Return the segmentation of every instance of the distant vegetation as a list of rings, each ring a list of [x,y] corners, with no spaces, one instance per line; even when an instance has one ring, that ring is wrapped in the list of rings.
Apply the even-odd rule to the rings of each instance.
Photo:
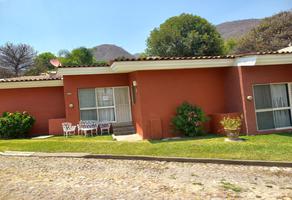
[[[115,45],[107,44],[101,45],[91,48],[79,47],[71,51],[65,50],[60,50],[58,55],[48,52],[38,54],[29,44],[18,44],[6,43],[0,47],[0,78],[4,78],[23,75],[37,75],[55,69],[50,63],[50,59],[59,59],[63,65],[96,65],[101,64],[119,57],[128,58],[154,56],[186,56],[209,55],[215,55],[244,53],[260,51],[274,51],[288,46],[292,41],[292,11],[286,11],[264,19],[253,19],[233,21],[220,24],[215,27],[205,19],[191,14],[182,14],[168,19],[157,28],[151,31],[147,41],[147,48],[145,52],[140,53],[133,55],[122,48]]]
[[[273,16],[263,19],[260,24],[242,37],[238,41],[235,52],[237,53],[241,53],[261,51],[275,51],[285,47],[292,43],[292,12],[282,12]]]

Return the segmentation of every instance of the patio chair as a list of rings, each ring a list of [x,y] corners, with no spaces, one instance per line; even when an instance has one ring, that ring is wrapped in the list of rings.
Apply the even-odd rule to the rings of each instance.
[[[97,131],[98,127],[96,121],[91,121],[81,120],[77,126],[78,131],[78,135],[80,134],[84,134],[86,137],[89,130],[91,136],[93,136],[93,132],[95,131],[97,135]]]
[[[72,123],[68,122],[64,122],[63,124],[62,122],[63,133],[66,138],[70,135],[75,134],[76,126],[72,126]]]
[[[99,126],[101,135],[103,135],[103,132],[108,132],[106,133],[110,134],[111,124],[112,123],[106,122],[103,122],[99,123]]]

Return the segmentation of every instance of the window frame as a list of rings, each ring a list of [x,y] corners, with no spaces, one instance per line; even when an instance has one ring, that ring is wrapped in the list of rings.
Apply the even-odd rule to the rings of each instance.
[[[252,88],[254,100],[254,106],[256,123],[257,131],[262,132],[268,131],[279,130],[291,129],[292,127],[292,125],[291,126],[274,128],[272,129],[259,129],[257,115],[257,113],[262,112],[272,112],[282,110],[288,110],[290,111],[291,123],[292,124],[292,83],[288,82],[282,82],[278,83],[273,83],[257,84],[253,84]],[[287,85],[288,94],[287,94],[289,105],[288,107],[273,108],[257,109],[256,107],[255,96],[255,92],[254,88],[255,86],[266,85],[270,85],[268,86],[275,85],[285,85],[283,84]]]
[[[116,103],[115,100],[115,88],[127,88],[128,92],[128,100],[130,104],[130,97],[129,90],[129,86],[118,86],[116,87],[107,87],[89,88],[78,88],[78,94],[79,112],[79,117],[81,121],[81,113],[80,111],[92,110],[96,110],[96,121],[100,122],[99,119],[99,112],[97,112],[101,109],[108,109],[113,108],[114,110],[114,121],[108,121],[112,123],[117,123]],[[88,107],[82,108],[80,107],[79,90],[83,90],[81,89],[94,89],[95,98],[96,106],[97,107]],[[107,88],[111,88],[113,92],[112,91],[113,99],[113,105],[111,106],[98,106],[97,97],[97,89],[104,89]],[[129,106],[129,110],[130,116],[131,114],[131,106]],[[132,117],[131,115],[130,118],[132,121]]]

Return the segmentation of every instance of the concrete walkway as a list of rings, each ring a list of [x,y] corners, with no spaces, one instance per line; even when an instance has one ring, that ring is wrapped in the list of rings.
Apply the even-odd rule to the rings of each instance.
[[[137,134],[121,135],[113,135],[115,134],[112,135],[113,139],[114,139],[118,141],[127,141],[129,142],[142,141],[142,137],[141,136]]]

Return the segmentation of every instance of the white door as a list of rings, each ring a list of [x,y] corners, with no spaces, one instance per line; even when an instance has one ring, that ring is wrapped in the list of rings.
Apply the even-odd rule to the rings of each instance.
[[[131,110],[129,98],[129,91],[128,87],[116,87],[118,88],[114,88],[115,106],[116,120],[118,123],[123,122],[131,122],[132,120],[131,114]]]
[[[115,108],[113,92],[113,88],[97,88],[96,91],[97,110],[97,118],[99,122],[107,121],[111,122],[112,121],[116,121],[115,118]]]

